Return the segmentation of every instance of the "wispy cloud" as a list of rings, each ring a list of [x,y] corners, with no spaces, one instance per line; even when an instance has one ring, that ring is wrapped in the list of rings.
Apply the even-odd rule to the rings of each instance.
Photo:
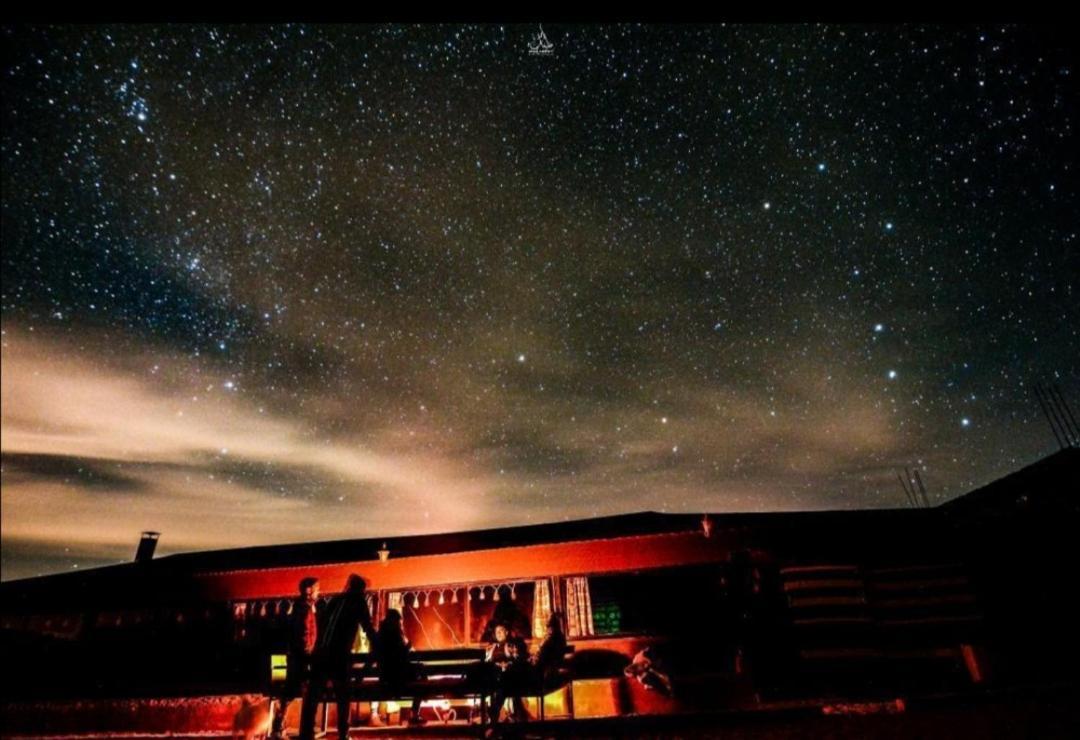
[[[491,392],[481,352],[450,359],[436,389],[426,369],[410,379],[432,403],[432,409],[406,409],[394,390],[357,398],[310,390],[305,415],[273,411],[268,389],[237,389],[211,362],[159,348],[120,356],[108,351],[105,337],[83,336],[78,343],[5,328],[3,340],[3,532],[5,540],[124,551],[143,529],[163,529],[162,552],[270,543],[460,529],[646,509],[749,510],[804,507],[819,491],[821,505],[836,504],[826,495],[847,470],[895,454],[901,441],[883,413],[841,384],[820,383],[826,372],[805,368],[775,392],[796,402],[779,409],[758,391],[698,383],[671,388],[660,382],[628,388],[615,376],[611,385],[592,385],[588,368],[534,356],[537,368],[511,357],[499,371],[512,379]],[[345,420],[354,408],[356,422],[328,435],[317,433],[323,408],[331,403]],[[382,419],[370,413],[371,405],[385,409]],[[9,562],[10,573],[27,571]]]

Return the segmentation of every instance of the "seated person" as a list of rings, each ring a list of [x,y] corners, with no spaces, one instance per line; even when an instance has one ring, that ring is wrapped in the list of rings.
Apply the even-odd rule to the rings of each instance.
[[[536,654],[530,657],[530,661],[535,668],[538,680],[541,686],[545,687],[554,683],[559,670],[563,663],[567,647],[567,640],[562,628],[562,614],[554,611],[548,619],[545,637]]]
[[[486,650],[485,660],[493,669],[494,687],[492,709],[492,724],[497,723],[503,706],[508,695],[513,698],[513,710],[512,715],[522,721],[528,718],[520,695],[526,678],[525,673],[527,666],[527,650],[522,639],[518,637],[513,637],[505,624],[499,623],[493,627],[494,640]]]
[[[410,724],[418,725],[424,722],[420,715],[420,707],[422,696],[408,685],[420,679],[420,672],[417,665],[410,661],[411,644],[404,636],[401,613],[395,609],[389,609],[377,632],[374,647],[375,660],[377,664],[380,684],[385,688],[404,693],[411,691],[414,695],[411,709]]]
[[[524,639],[516,635],[512,635],[507,639],[505,652],[508,662],[504,674],[511,676],[520,683],[527,678],[529,666],[529,656],[528,647]]]

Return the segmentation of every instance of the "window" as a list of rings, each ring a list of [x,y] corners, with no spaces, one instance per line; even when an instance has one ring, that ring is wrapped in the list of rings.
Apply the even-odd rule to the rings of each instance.
[[[403,596],[401,604],[405,634],[416,650],[442,649],[465,646],[465,619],[464,588],[448,588],[408,593]]]
[[[714,566],[695,566],[626,573],[588,577],[588,590],[592,608],[592,628],[595,635],[613,635],[629,633],[665,634],[672,635],[704,629],[717,617],[721,600],[720,569]]]
[[[540,605],[536,600],[537,590],[535,581],[522,581],[427,588],[402,592],[390,592],[387,596],[387,608],[400,610],[406,635],[416,650],[442,649],[485,644],[493,639],[494,624],[498,621],[506,623],[514,633],[526,639],[533,637],[537,618],[544,624],[551,612],[550,584],[546,580],[540,594]]]
[[[470,613],[469,636],[471,644],[484,644],[492,641],[495,622],[502,622],[508,625],[512,633],[526,639],[532,637],[532,619],[534,600],[535,584],[532,580],[510,584],[490,584],[470,587]]]

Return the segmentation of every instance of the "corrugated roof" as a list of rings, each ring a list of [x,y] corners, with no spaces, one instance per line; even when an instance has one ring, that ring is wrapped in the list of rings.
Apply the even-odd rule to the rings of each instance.
[[[450,533],[356,539],[252,547],[168,555],[143,564],[127,563],[71,573],[10,581],[0,584],[0,597],[16,597],[23,601],[37,594],[64,592],[88,597],[96,590],[122,582],[127,586],[151,589],[162,581],[203,572],[301,566],[374,560],[380,547],[386,541],[396,558],[559,542],[675,532],[701,528],[702,513],[673,514],[641,512],[589,519]],[[1080,474],[1080,450],[1071,449],[1058,452],[997,481],[931,510],[893,509],[763,513],[709,513],[717,529],[734,528],[786,533],[813,531],[817,537],[854,529],[853,524],[870,525],[875,530],[905,521],[941,520],[941,511],[949,518],[1015,498],[1017,490],[1054,489],[1054,496],[1062,496],[1063,482]]]

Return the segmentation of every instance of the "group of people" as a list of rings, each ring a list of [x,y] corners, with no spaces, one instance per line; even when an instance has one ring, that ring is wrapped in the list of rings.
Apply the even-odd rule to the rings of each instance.
[[[355,573],[349,577],[345,591],[321,607],[319,581],[314,578],[303,578],[291,614],[287,670],[271,729],[271,740],[282,739],[285,714],[291,701],[303,696],[299,740],[314,740],[315,713],[325,687],[331,686],[336,700],[339,738],[348,737],[350,695],[349,684],[353,661],[352,651],[360,628],[369,640],[380,683],[390,693],[413,694],[410,724],[423,724],[420,712],[421,692],[407,688],[421,678],[420,667],[409,658],[412,647],[404,632],[401,612],[390,608],[376,631],[368,608],[365,579]],[[566,652],[567,644],[560,614],[554,613],[548,621],[546,634],[537,652],[530,656],[524,639],[528,625],[519,616],[498,609],[485,629],[484,638],[491,640],[484,657],[483,676],[476,677],[490,690],[492,722],[497,722],[507,698],[513,698],[513,710],[507,717],[521,722],[528,719],[521,696],[552,682]],[[372,721],[379,722],[378,712],[373,712]]]
[[[296,697],[303,695],[299,740],[313,740],[316,709],[323,689],[328,684],[332,686],[337,703],[339,738],[347,737],[349,722],[349,678],[352,665],[352,649],[359,628],[363,630],[373,645],[383,644],[388,655],[393,651],[392,640],[381,640],[373,625],[366,599],[366,583],[361,576],[354,574],[348,578],[345,592],[328,603],[324,614],[319,614],[320,586],[317,578],[310,577],[299,581],[299,592],[291,614],[286,677],[279,699],[278,709],[273,715],[271,738],[277,740],[283,737],[284,720],[289,705]],[[388,658],[386,662],[391,674],[395,667]],[[402,642],[399,613],[398,637]]]

